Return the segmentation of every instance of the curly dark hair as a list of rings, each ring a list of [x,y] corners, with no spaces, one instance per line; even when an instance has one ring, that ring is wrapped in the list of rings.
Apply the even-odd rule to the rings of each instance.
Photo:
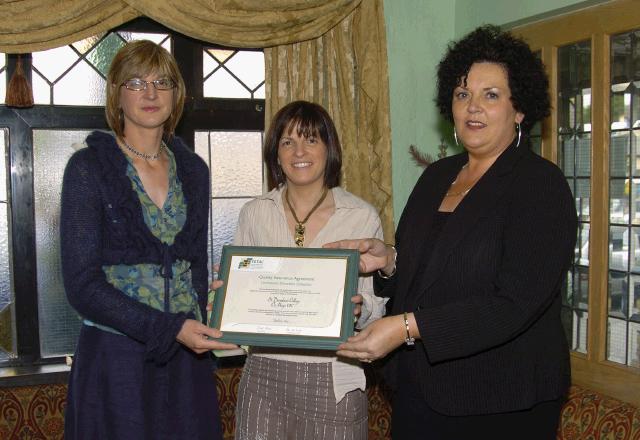
[[[478,62],[486,62],[497,63],[504,67],[507,73],[512,103],[515,110],[526,115],[520,126],[526,134],[538,122],[550,114],[550,101],[548,91],[548,79],[542,62],[531,50],[525,41],[493,25],[484,25],[469,33],[460,40],[449,45],[447,53],[439,64],[437,75],[437,92],[436,103],[441,114],[450,121],[453,121],[452,108],[453,92],[466,78],[472,65]]]

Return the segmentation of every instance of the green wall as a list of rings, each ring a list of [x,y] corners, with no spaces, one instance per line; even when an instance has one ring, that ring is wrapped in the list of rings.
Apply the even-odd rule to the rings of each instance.
[[[436,66],[447,44],[453,38],[455,2],[449,0],[384,0],[388,52],[390,85],[390,103],[392,134],[392,162],[394,215],[397,222],[411,190],[423,170],[412,162],[408,151],[411,144],[435,157],[440,139],[439,125],[442,124],[434,105],[435,75]]]
[[[462,36],[479,25],[486,23],[510,26],[516,24],[538,20],[583,8],[606,2],[605,0],[537,0],[533,1],[503,0],[455,0],[455,36]]]
[[[390,98],[392,138],[392,160],[394,216],[397,222],[408,197],[422,169],[413,163],[408,152],[410,144],[435,158],[442,138],[451,146],[451,127],[441,120],[434,104],[435,78],[436,67],[449,42],[481,24],[492,23],[508,27],[549,17],[605,2],[601,0],[578,1],[573,0],[384,0],[385,17],[388,49]],[[449,154],[454,154],[454,148],[449,148]]]

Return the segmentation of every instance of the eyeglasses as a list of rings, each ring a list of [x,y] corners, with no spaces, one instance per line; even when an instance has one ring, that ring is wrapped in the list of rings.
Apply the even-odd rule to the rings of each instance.
[[[163,78],[151,81],[146,81],[138,78],[134,78],[126,81],[121,84],[129,90],[136,91],[146,90],[148,85],[152,83],[156,90],[168,90],[172,89],[176,86],[175,82],[171,79],[167,78]]]

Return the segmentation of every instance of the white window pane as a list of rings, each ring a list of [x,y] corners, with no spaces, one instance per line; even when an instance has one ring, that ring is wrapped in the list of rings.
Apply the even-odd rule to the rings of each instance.
[[[584,134],[580,135],[576,141],[575,149],[576,175],[581,176],[591,176],[591,134]]]
[[[264,81],[265,77],[264,54],[262,51],[239,51],[224,65],[246,85],[251,89],[255,89],[258,85]]]
[[[626,345],[627,335],[627,322],[623,320],[612,318],[608,318],[607,341],[607,360],[618,363],[625,364],[626,360],[627,344]]]
[[[234,98],[251,98],[251,93],[234,78],[224,69],[219,69],[204,82],[204,90],[203,92],[205,97]]]
[[[576,138],[568,136],[560,136],[559,139],[560,144],[558,154],[559,152],[559,157],[558,162],[564,173],[566,177],[575,176],[574,163],[574,145]]]
[[[580,221],[590,221],[590,188],[591,183],[590,179],[581,178],[575,180],[575,186],[574,193],[576,204],[576,209]]]
[[[635,130],[630,133],[632,133],[631,140],[632,145],[631,146],[632,150],[631,163],[631,171],[634,176],[640,176],[640,130]],[[640,97],[638,97],[638,101],[640,101]]]
[[[102,34],[95,35],[84,39],[74,43],[71,45],[79,51],[79,52],[83,54],[90,50],[102,37],[105,33],[100,33]]]
[[[195,131],[194,141],[195,151],[207,164],[210,169],[211,165],[210,163],[209,146],[209,132],[205,131]]]
[[[610,223],[627,224],[629,221],[629,179],[610,179],[610,191],[609,195],[610,201]]]
[[[585,266],[589,266],[589,241],[590,223],[579,223],[578,238],[576,242],[576,263]]]
[[[2,308],[2,304],[12,303],[13,301],[12,282],[11,284],[12,276],[10,269],[9,239],[8,218],[9,212],[7,203],[0,203],[0,308]]]
[[[628,271],[628,259],[629,247],[628,228],[623,226],[610,226],[609,249],[609,268],[615,270]]]
[[[209,52],[205,50],[204,52],[203,50],[203,77],[205,77],[211,73],[215,68],[219,66],[219,64],[213,57],[209,55]]]
[[[212,197],[253,196],[262,194],[262,137],[261,132],[229,132],[217,131],[210,133],[211,139],[211,167]]]
[[[106,82],[86,61],[82,61],[77,65],[54,86],[54,104],[69,105],[78,105],[101,106],[105,105],[106,99]]]
[[[212,261],[216,263],[220,261],[221,250],[223,245],[231,243],[236,229],[239,212],[242,207],[249,199],[214,199],[212,202],[212,233],[213,231],[212,244],[213,254]]]
[[[7,203],[0,203],[0,310],[4,304],[5,305],[13,302],[12,282],[11,284],[12,275],[10,270],[9,237],[8,220],[9,212]]]
[[[629,315],[631,320],[640,323],[640,275],[630,275],[631,283],[630,281],[629,298]]]
[[[7,172],[7,166],[6,162],[8,151],[7,147],[8,143],[8,138],[9,134],[7,129],[3,128],[0,128],[0,202],[6,202],[8,199],[7,187],[8,189],[8,182],[7,180],[9,175]]]
[[[631,181],[632,186],[631,191],[630,214],[632,223],[638,225],[636,224],[640,224],[640,178],[633,178]]]
[[[640,272],[640,228],[636,227],[632,227],[631,229],[630,244],[630,248],[631,262],[630,270],[634,272]]]
[[[628,354],[628,365],[636,368],[640,367],[640,323],[635,323],[631,322],[629,325],[629,331]]]
[[[0,129],[0,217],[0,360],[4,360],[16,357],[16,347],[14,298],[12,287],[12,276],[10,266],[10,254],[9,250],[10,236],[8,216],[9,212],[7,203],[6,182],[6,165],[5,161],[6,149],[6,141],[8,134],[7,129]]]
[[[631,97],[632,101],[632,116],[633,120],[631,121],[631,125],[634,129],[640,127],[640,81],[634,81],[633,93]]]
[[[168,34],[158,33],[129,32],[119,32],[119,35],[123,38],[128,42],[136,40],[148,40],[152,41],[157,44],[159,44],[167,38]],[[170,52],[170,44],[167,48],[163,43],[162,46]]]
[[[51,104],[51,87],[38,73],[34,71],[32,75],[32,87],[34,98],[34,103],[47,105]]]
[[[9,259],[9,239],[8,218],[9,214],[7,202],[8,198],[6,181],[7,177],[6,162],[8,131],[7,129],[0,129],[0,225],[0,303],[12,302],[11,277]]]
[[[617,132],[611,134],[610,143],[610,159],[609,164],[611,177],[629,177],[629,135],[625,132]]]
[[[254,93],[254,98],[257,99],[265,99],[265,86],[263,83]]]
[[[41,352],[44,357],[65,355],[73,352],[80,328],[80,318],[67,302],[62,282],[59,252],[59,220],[61,184],[65,165],[75,149],[80,148],[89,131],[59,130],[33,130],[34,188],[35,209],[38,301]]]
[[[64,46],[57,48],[33,53],[32,63],[33,67],[37,68],[49,81],[53,82],[78,59],[78,55],[68,46]]]
[[[627,318],[628,292],[628,275],[624,272],[609,272],[609,285],[608,291],[609,295],[608,302],[608,312],[609,316],[621,318]]]
[[[5,100],[6,92],[6,80],[7,82],[6,75],[6,71],[2,71],[1,73],[0,71],[0,104],[4,104]],[[1,58],[4,58],[4,55],[1,55]]]
[[[217,60],[221,63],[224,63],[229,57],[235,53],[235,51],[233,50],[217,49],[207,49],[208,54],[209,53]]]

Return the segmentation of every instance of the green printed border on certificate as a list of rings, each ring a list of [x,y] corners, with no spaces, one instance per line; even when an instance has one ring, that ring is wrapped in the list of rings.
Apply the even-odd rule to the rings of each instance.
[[[227,296],[227,280],[229,280],[231,260],[235,256],[250,258],[266,257],[305,258],[312,264],[314,259],[346,259],[346,272],[335,275],[344,278],[344,289],[340,330],[339,336],[314,336],[288,333],[238,332],[223,329],[223,337],[218,340],[243,345],[291,348],[318,349],[335,350],[339,344],[343,342],[354,333],[354,321],[352,297],[357,293],[359,254],[357,250],[313,248],[259,247],[237,246],[223,246],[220,265],[219,278],[226,282],[223,286],[216,290],[210,323],[210,327],[219,328],[225,312],[225,304]]]

